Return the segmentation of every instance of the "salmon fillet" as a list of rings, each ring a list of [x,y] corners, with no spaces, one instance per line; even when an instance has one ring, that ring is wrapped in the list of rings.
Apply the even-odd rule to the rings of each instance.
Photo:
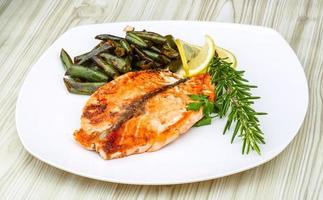
[[[121,125],[121,127],[114,131],[108,134],[104,140],[102,140],[95,145],[97,151],[103,159],[109,159],[118,158],[134,154],[158,150],[173,141],[181,135],[186,132],[198,121],[203,117],[202,109],[198,112],[185,109],[187,105],[191,100],[188,95],[191,94],[204,94],[209,96],[210,100],[214,100],[214,88],[210,80],[210,76],[206,74],[196,76],[178,85],[161,92],[146,100],[142,106],[138,108],[135,115],[130,119]]]
[[[93,94],[91,96],[84,107],[81,119],[81,129],[75,132],[74,135],[75,139],[85,148],[90,150],[94,150],[94,142],[99,139],[100,135],[108,133],[117,128],[124,122],[130,118],[133,114],[135,109],[142,101],[172,85],[182,81],[177,75],[165,70],[145,70],[147,71],[130,72],[102,86]]]

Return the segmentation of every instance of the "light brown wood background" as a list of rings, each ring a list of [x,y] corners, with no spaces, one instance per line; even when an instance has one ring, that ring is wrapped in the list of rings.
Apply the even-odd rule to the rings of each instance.
[[[323,199],[323,114],[322,110],[323,92],[323,18],[323,0],[318,0],[238,0],[228,1],[222,0],[196,1],[154,0],[79,0],[75,1],[65,0],[0,0],[0,199],[149,199],[306,199]],[[304,67],[308,79],[310,96],[308,112],[304,123],[297,136],[284,152],[271,161],[256,168],[234,175],[214,180],[197,183],[169,186],[138,186],[117,184],[93,180],[70,174],[52,167],[40,161],[28,154],[19,141],[15,125],[15,105],[18,93],[23,81],[31,67],[50,44],[69,28],[82,24],[86,24],[134,20],[163,20],[196,20],[219,21],[261,25],[271,27],[280,32],[293,48]]]

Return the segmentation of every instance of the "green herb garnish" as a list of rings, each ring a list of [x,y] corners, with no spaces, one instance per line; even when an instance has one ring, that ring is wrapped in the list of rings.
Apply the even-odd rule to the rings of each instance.
[[[243,140],[242,150],[242,154],[247,153],[253,150],[260,154],[259,144],[265,144],[264,135],[259,126],[260,126],[257,116],[268,114],[261,112],[257,112],[252,108],[252,104],[254,104],[254,100],[261,98],[252,95],[250,89],[258,87],[253,85],[248,84],[248,80],[243,79],[244,71],[238,71],[231,67],[231,63],[227,62],[222,58],[216,56],[211,61],[208,67],[208,72],[212,77],[211,81],[216,87],[216,94],[217,98],[215,105],[218,109],[218,116],[221,118],[227,115],[228,117],[227,122],[222,133],[225,134],[229,130],[233,122],[235,122],[235,128],[231,140],[231,144],[237,135]]]
[[[222,118],[225,116],[229,116],[223,131],[223,135],[228,131],[233,123],[235,124],[234,131],[231,140],[231,144],[238,135],[243,141],[242,150],[242,154],[246,153],[247,154],[252,150],[253,150],[260,154],[259,144],[265,144],[264,135],[259,126],[260,126],[257,116],[268,114],[261,112],[256,112],[252,107],[255,99],[261,98],[251,95],[251,88],[256,88],[257,86],[248,84],[248,80],[243,79],[244,71],[238,71],[231,67],[231,63],[227,62],[225,59],[215,56],[208,65],[208,73],[210,74],[212,83],[216,86],[216,96],[217,98],[215,102],[210,102],[206,95],[190,95],[190,98],[195,101],[187,105],[187,109],[197,111],[201,108],[203,108],[203,118],[194,125],[196,126],[211,125],[211,120],[215,115],[212,113],[217,113],[218,118]]]
[[[211,124],[211,119],[216,116],[212,115],[213,112],[214,114],[214,102],[210,101],[206,95],[202,94],[199,95],[194,94],[188,96],[195,102],[192,102],[187,105],[187,109],[189,110],[198,111],[202,108],[203,108],[203,118],[197,122],[194,126],[199,127],[197,126],[202,126]]]

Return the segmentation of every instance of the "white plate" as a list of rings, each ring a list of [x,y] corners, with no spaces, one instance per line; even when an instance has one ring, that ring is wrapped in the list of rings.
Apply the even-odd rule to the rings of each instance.
[[[173,184],[193,182],[211,179],[232,174],[252,168],[268,161],[278,154],[290,143],[297,133],[303,121],[308,106],[308,91],[306,78],[302,67],[293,51],[283,38],[275,31],[268,28],[245,25],[228,24],[209,22],[175,21],[156,21],[152,22],[130,22],[90,25],[73,28],[65,33],[53,43],[33,67],[22,86],[16,109],[16,123],[20,139],[27,150],[37,158],[51,165],[66,171],[83,176],[107,181],[132,184]],[[193,128],[174,142],[159,151],[130,156],[126,158],[104,161],[97,154],[83,149],[73,139],[72,134],[75,129],[79,128],[82,108],[88,97],[70,94],[66,90],[62,80],[64,73],[62,65],[59,59],[59,53],[62,47],[73,56],[89,50],[99,42],[93,39],[96,34],[109,33],[124,36],[123,29],[126,25],[132,25],[139,30],[145,29],[165,34],[172,34],[176,37],[197,44],[203,44],[205,34],[211,35],[217,44],[235,53],[238,61],[238,68],[246,71],[246,77],[250,82],[260,86],[252,92],[262,98],[255,103],[255,110],[269,112],[267,116],[260,117],[261,127],[265,133],[266,145],[261,145],[262,156],[253,153],[246,155],[241,154],[241,142],[238,138],[234,144],[230,144],[231,134],[221,135],[225,121],[216,119],[211,126]]]

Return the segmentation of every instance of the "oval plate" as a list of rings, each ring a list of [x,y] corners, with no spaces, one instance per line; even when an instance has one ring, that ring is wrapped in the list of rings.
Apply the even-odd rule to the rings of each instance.
[[[39,159],[51,165],[66,171],[83,176],[106,181],[131,184],[174,184],[194,182],[222,177],[252,168],[268,161],[280,153],[290,143],[297,133],[303,121],[308,106],[308,90],[306,78],[302,67],[293,51],[284,39],[275,31],[268,28],[244,25],[209,22],[174,21],[128,22],[90,25],[77,27],[66,32],[47,49],[30,71],[21,89],[16,109],[16,123],[19,136],[24,147],[33,155]],[[59,58],[61,47],[74,56],[88,51],[98,43],[93,37],[98,34],[107,33],[124,36],[123,28],[127,25],[133,26],[138,30],[144,29],[166,34],[172,34],[176,37],[195,44],[203,45],[205,33],[212,36],[218,45],[231,51],[236,55],[238,62],[238,69],[245,70],[247,79],[253,84],[258,85],[257,89],[253,90],[254,95],[263,97],[253,105],[257,111],[268,112],[267,116],[260,117],[261,127],[265,134],[266,145],[261,145],[262,154],[260,156],[253,152],[248,155],[241,155],[242,142],[238,139],[230,145],[231,133],[221,135],[226,120],[215,119],[211,125],[197,128],[193,128],[174,142],[159,151],[130,156],[126,158],[104,161],[96,153],[82,149],[73,139],[72,134],[74,130],[79,128],[82,109],[88,97],[68,93],[62,81],[64,70]]]

